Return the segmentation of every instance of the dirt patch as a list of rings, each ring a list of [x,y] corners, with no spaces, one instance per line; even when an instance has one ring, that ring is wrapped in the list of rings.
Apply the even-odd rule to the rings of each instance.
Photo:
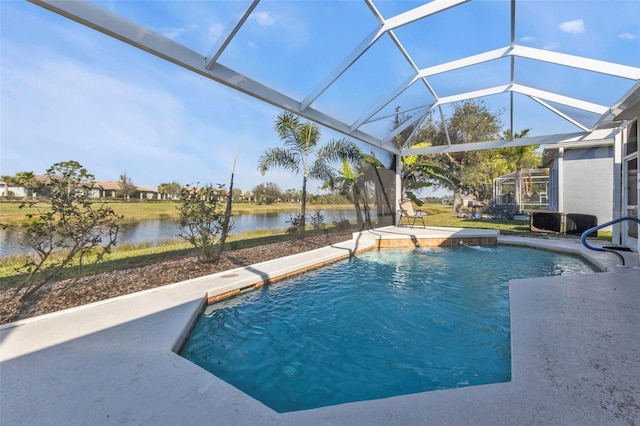
[[[13,296],[15,290],[11,289],[0,290],[0,324],[11,322],[86,304],[185,280],[228,270],[311,250],[351,239],[353,235],[349,232],[342,232],[310,237],[300,240],[293,240],[274,243],[226,252],[224,257],[219,262],[212,264],[199,263],[195,256],[155,263],[149,265],[87,276],[77,281],[73,286],[66,288],[70,280],[55,281],[39,291],[31,300],[24,302]]]

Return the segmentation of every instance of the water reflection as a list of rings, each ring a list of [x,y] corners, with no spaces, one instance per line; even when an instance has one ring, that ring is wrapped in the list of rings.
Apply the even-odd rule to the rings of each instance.
[[[177,221],[170,219],[155,219],[132,223],[128,223],[121,225],[118,237],[118,244],[129,243],[141,243],[146,242],[154,244],[159,241],[178,238],[180,228]],[[233,216],[234,223],[233,234],[237,234],[247,231],[258,229],[266,229],[287,228],[291,219],[297,212],[286,211],[282,212],[237,215]],[[25,253],[27,249],[21,246],[19,240],[19,235],[13,231],[0,229],[0,256],[7,256],[13,254]],[[355,212],[351,210],[321,211],[325,224],[331,224],[334,219],[341,218],[355,221]],[[375,212],[372,212],[372,219],[376,219]]]

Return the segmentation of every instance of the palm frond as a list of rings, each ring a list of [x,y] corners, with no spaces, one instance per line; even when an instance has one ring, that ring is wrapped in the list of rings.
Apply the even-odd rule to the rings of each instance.
[[[364,162],[370,164],[371,166],[384,168],[384,166],[380,160],[379,161],[373,152],[372,150],[370,154],[366,154],[362,153],[361,154],[362,157]]]
[[[354,165],[362,162],[362,154],[354,142],[344,139],[332,139],[322,148],[318,152],[319,157],[324,158],[326,161],[331,163],[340,161],[346,159]]]
[[[286,139],[295,129],[299,127],[299,121],[298,117],[291,113],[287,112],[283,112],[277,116],[274,125],[274,129],[281,139]]]
[[[449,169],[428,161],[417,161],[414,165],[414,170],[419,174],[418,179],[435,182],[440,185],[448,189],[455,189],[459,182],[459,180]]]
[[[297,174],[300,172],[300,159],[296,154],[288,150],[276,147],[267,149],[260,157],[258,161],[258,170],[264,175],[269,168],[274,167],[281,167]]]
[[[342,161],[342,173],[346,179],[353,180],[355,180],[356,176],[350,166],[349,163],[345,157]]]
[[[320,136],[320,132],[318,127],[314,124],[309,122],[301,125],[296,129],[295,134],[295,143],[298,149],[306,156],[313,152],[318,143]]]
[[[317,157],[310,169],[308,174],[309,178],[316,180],[330,181],[334,179],[335,175],[334,171],[320,157]]]

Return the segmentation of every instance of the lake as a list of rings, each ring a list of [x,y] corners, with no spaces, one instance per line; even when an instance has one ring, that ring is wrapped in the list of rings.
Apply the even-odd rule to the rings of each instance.
[[[178,238],[181,229],[175,219],[155,219],[139,222],[122,224],[118,235],[118,244],[129,243],[140,243],[147,242],[155,245],[159,241]],[[233,215],[234,226],[231,232],[235,235],[247,231],[259,229],[289,228],[291,218],[298,212],[286,211],[285,212]],[[27,253],[26,249],[19,244],[18,234],[12,231],[0,229],[0,257],[14,254]],[[320,212],[324,217],[324,224],[331,224],[333,220],[342,217],[351,221],[355,220],[355,210],[332,210]],[[376,211],[370,212],[373,220],[376,216]]]

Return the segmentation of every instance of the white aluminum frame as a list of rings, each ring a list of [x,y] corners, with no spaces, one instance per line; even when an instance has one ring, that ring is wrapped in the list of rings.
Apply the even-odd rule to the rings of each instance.
[[[27,0],[35,4],[115,38],[212,80],[282,109],[296,114],[357,140],[395,154],[426,154],[565,141],[574,138],[586,140],[596,127],[590,128],[576,118],[552,106],[549,102],[602,115],[596,126],[608,125],[622,114],[627,104],[621,103],[610,107],[516,83],[516,57],[545,62],[565,67],[614,76],[635,81],[637,94],[640,68],[523,46],[515,44],[516,0],[511,0],[511,40],[508,46],[425,68],[419,69],[394,32],[398,28],[465,4],[471,0],[445,0],[433,1],[386,19],[379,13],[374,0],[363,0],[379,24],[329,73],[321,83],[302,99],[295,99],[220,63],[221,54],[252,14],[260,0],[252,0],[248,8],[227,30],[206,56],[120,16],[87,0]],[[419,123],[432,111],[437,108],[442,116],[442,106],[453,102],[506,93],[510,96],[510,128],[513,135],[513,93],[526,96],[582,130],[579,134],[546,136],[508,141],[474,142],[462,145],[452,145],[446,128],[448,147],[432,147],[413,150],[396,146],[392,139],[402,130],[398,129],[383,137],[377,137],[361,130],[362,126],[374,120],[377,114],[416,82],[422,82],[436,102],[424,106],[424,112],[413,117],[412,123]],[[366,113],[351,123],[313,108],[313,103],[326,91],[377,42],[385,35],[389,36],[399,51],[414,71],[414,75],[391,93],[381,97]],[[502,59],[510,58],[511,68],[509,79],[503,85],[442,97],[435,91],[429,81],[429,77],[486,62]]]

